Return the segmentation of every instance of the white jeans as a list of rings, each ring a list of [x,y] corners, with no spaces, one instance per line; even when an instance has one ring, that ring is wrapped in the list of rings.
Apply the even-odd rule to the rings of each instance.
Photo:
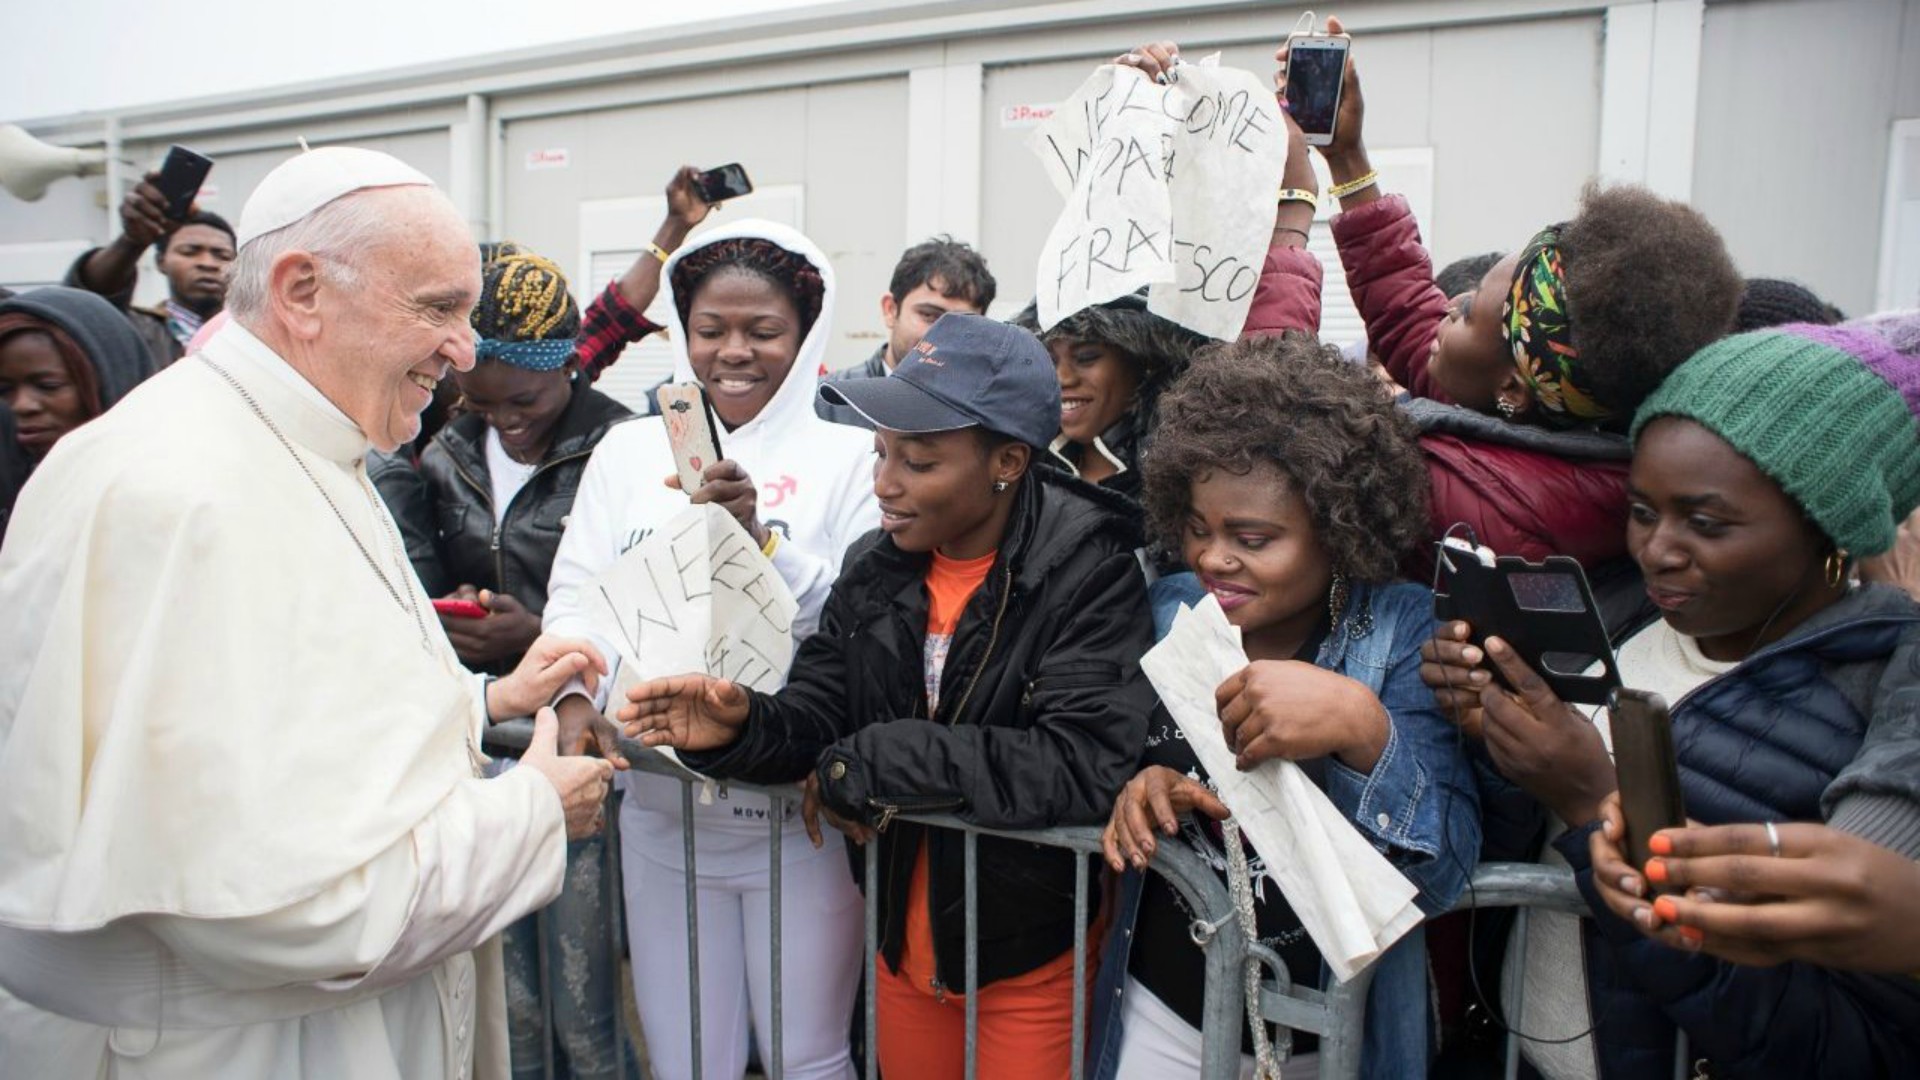
[[[1201,1068],[1201,1034],[1129,974],[1123,998],[1123,1032],[1116,1080],[1161,1080],[1165,1078],[1198,1076]],[[1317,1053],[1295,1055],[1282,1066],[1282,1080],[1310,1080],[1318,1076]],[[1244,1080],[1255,1076],[1255,1058],[1242,1054],[1239,1076]]]
[[[850,1080],[855,1076],[847,1041],[863,952],[863,908],[837,831],[825,830],[831,841],[815,853],[803,838],[804,857],[782,860],[783,983],[782,1032],[784,1074],[794,1080]],[[745,1072],[749,1021],[763,1061],[770,1069],[772,1032],[770,892],[768,870],[764,862],[754,871],[723,875],[697,874],[702,1070],[706,1077],[739,1077]],[[693,1080],[684,873],[637,850],[623,813],[623,871],[635,995],[653,1075],[660,1080]]]

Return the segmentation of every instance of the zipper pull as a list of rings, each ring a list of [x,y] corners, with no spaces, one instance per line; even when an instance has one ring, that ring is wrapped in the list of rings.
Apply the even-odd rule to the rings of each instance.
[[[930,988],[937,1002],[941,1004],[946,1004],[947,989],[937,976],[929,979]]]
[[[891,804],[876,804],[880,814],[874,826],[875,833],[884,833],[898,811],[898,807]]]
[[[491,550],[496,553],[500,552],[502,545],[502,523],[495,526],[491,536]]]

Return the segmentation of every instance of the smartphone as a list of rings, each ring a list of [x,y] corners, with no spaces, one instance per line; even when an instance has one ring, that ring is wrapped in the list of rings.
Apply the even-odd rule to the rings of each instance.
[[[1484,649],[1486,638],[1496,635],[1506,641],[1564,702],[1601,705],[1620,684],[1616,659],[1603,620],[1581,565],[1567,556],[1551,556],[1539,564],[1511,556],[1496,557],[1490,550],[1455,540],[1438,543],[1435,617],[1443,621],[1464,620],[1472,627],[1471,640]],[[1496,667],[1489,666],[1496,680],[1512,689]]]
[[[732,163],[701,172],[696,177],[695,184],[703,200],[710,204],[715,204],[751,193],[755,189],[741,164]]]
[[[1625,847],[1632,867],[1643,868],[1650,854],[1646,840],[1662,829],[1684,827],[1686,816],[1673,744],[1668,705],[1659,694],[1619,687],[1609,696],[1608,711],[1617,779],[1626,825]]]
[[[473,601],[456,599],[433,599],[432,604],[435,611],[440,614],[458,618],[484,618],[490,614],[487,608]]]
[[[213,165],[212,160],[178,144],[171,146],[154,183],[166,201],[166,216],[173,221],[184,220],[190,211],[194,200]]]
[[[663,385],[658,389],[657,396],[683,491],[690,495],[702,486],[704,470],[722,457],[718,436],[719,425],[703,386],[694,382]]]
[[[1347,35],[1297,34],[1290,37],[1284,94],[1290,114],[1301,129],[1309,146],[1327,146],[1333,141],[1344,79],[1344,70],[1351,40]]]

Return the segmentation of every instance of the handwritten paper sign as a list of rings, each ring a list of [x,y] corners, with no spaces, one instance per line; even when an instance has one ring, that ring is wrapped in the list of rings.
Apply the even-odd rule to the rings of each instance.
[[[626,702],[626,689],[635,683],[662,676],[702,673],[767,692],[782,686],[793,655],[792,625],[799,608],[787,585],[736,519],[723,508],[711,503],[690,506],[624,554],[585,591],[593,631],[616,646],[622,662],[609,703],[611,711]],[[669,748],[659,748],[666,756],[678,760]]]
[[[1248,664],[1237,630],[1227,620],[1216,599],[1209,595],[1196,608],[1181,607],[1168,634],[1141,659],[1142,667],[1240,827],[1336,976],[1344,981],[1356,974],[1422,919],[1413,884],[1372,847],[1296,763],[1271,759],[1244,773],[1238,770],[1216,711],[1215,688]]]
[[[1036,281],[1038,312],[1043,330],[1081,309],[1150,286],[1148,310],[1208,336],[1228,341],[1240,335],[1270,242],[1286,148],[1285,129],[1271,88],[1249,72],[1215,66],[1210,60],[1178,67],[1178,79],[1162,87],[1132,67],[1103,65],[1028,140],[1068,203],[1043,246]]]

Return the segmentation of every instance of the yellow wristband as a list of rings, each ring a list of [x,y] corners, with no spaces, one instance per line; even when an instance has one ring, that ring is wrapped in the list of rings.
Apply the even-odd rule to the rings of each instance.
[[[762,555],[768,559],[772,558],[779,545],[780,535],[776,530],[768,529],[768,537],[761,549]]]
[[[669,259],[672,254],[660,246],[656,243],[650,242],[645,245],[645,249],[651,254],[660,262],[664,265]]]
[[[1344,198],[1377,183],[1379,179],[1378,170],[1372,170],[1367,173],[1346,183],[1333,185],[1327,189],[1327,195],[1336,198]]]
[[[1286,202],[1291,201],[1302,202],[1316,209],[1318,208],[1318,196],[1310,190],[1293,188],[1281,188],[1278,193],[1278,202]]]

